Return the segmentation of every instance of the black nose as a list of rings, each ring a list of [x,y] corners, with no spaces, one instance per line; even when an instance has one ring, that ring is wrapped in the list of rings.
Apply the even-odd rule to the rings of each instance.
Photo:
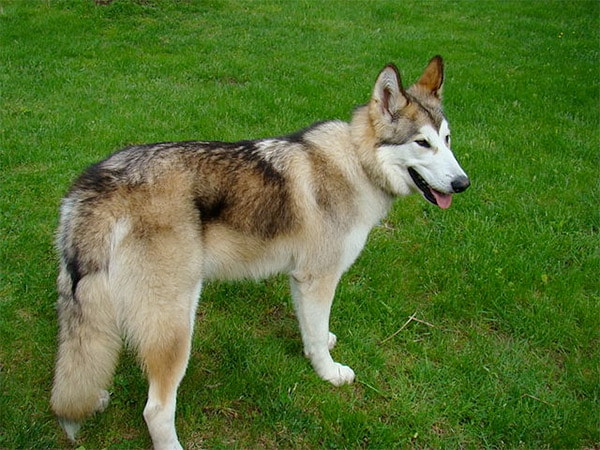
[[[464,176],[459,176],[451,182],[451,185],[455,193],[459,193],[465,191],[470,185],[470,181],[468,177]]]

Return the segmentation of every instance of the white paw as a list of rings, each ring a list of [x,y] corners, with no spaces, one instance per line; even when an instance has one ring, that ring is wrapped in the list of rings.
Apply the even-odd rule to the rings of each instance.
[[[110,399],[110,394],[109,392],[105,390],[101,390],[99,394],[98,400],[95,406],[95,407],[94,411],[100,413],[104,411],[108,406]]]
[[[355,373],[350,367],[334,362],[333,365],[322,378],[327,381],[331,383],[335,386],[340,386],[346,384],[350,384],[354,381],[355,377]]]
[[[336,335],[330,332],[329,331],[328,344],[328,349],[331,350],[334,348],[337,342],[337,339]]]

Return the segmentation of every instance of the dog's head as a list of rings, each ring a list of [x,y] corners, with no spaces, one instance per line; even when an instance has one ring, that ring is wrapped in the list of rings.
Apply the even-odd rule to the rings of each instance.
[[[368,108],[370,122],[377,141],[377,158],[388,188],[396,195],[404,195],[418,190],[430,202],[444,209],[450,206],[452,199],[452,194],[462,192],[469,187],[470,182],[451,150],[450,128],[441,107],[443,80],[443,59],[436,55],[429,63],[419,80],[407,90],[404,89],[397,68],[393,65],[386,66],[378,76]]]

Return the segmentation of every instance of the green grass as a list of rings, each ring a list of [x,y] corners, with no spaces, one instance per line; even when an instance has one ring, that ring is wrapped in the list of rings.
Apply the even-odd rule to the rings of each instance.
[[[318,379],[304,358],[284,276],[257,283],[217,283],[206,286],[199,311],[191,362],[179,393],[177,428],[187,448],[597,448],[600,444],[600,280],[600,107],[600,2],[527,2],[308,1],[276,2],[118,0],[106,7],[80,0],[0,0],[0,448],[52,448],[68,446],[48,408],[56,340],[55,295],[56,258],[52,245],[59,203],[70,182],[85,166],[130,143],[191,139],[234,140],[285,134],[324,118],[349,118],[352,107],[367,100],[377,71],[387,62],[396,62],[407,84],[416,78],[430,57],[440,52],[446,59],[445,107],[452,124],[454,149],[474,184],[444,212],[415,197],[399,200],[385,224],[373,231],[366,249],[339,286],[331,326],[340,339],[333,357],[352,366],[359,377],[354,385],[336,389]],[[142,416],[147,387],[133,356],[125,352],[114,382],[110,409],[86,422],[79,442],[86,448],[137,448],[151,446]]]

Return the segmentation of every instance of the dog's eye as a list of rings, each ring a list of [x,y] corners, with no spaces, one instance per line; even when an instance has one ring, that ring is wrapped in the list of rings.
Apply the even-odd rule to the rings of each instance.
[[[446,143],[449,147],[450,144],[450,140],[451,141],[450,135],[447,135],[445,139]]]
[[[416,140],[415,143],[422,147],[426,148],[430,148],[431,147],[430,143],[426,140]]]

